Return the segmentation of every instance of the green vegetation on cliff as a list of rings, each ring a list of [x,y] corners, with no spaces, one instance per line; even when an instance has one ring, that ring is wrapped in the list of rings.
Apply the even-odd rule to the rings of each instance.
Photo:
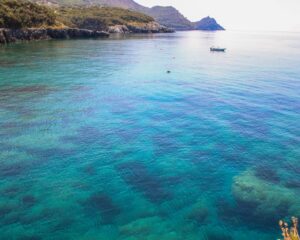
[[[153,18],[142,13],[140,13],[126,9],[111,7],[90,6],[90,7],[79,6],[75,7],[67,6],[55,8],[52,8],[24,0],[0,0],[0,28],[10,28],[14,29],[25,28],[36,28],[54,26],[65,26],[79,28],[83,28],[95,30],[107,30],[109,26],[118,25],[132,25],[145,24],[154,21]]]
[[[72,27],[85,28],[90,29],[105,30],[108,26],[119,25],[125,25],[137,23],[148,23],[154,21],[154,19],[144,14],[129,10],[120,8],[106,7],[101,7],[94,6],[90,7],[61,7],[57,12],[58,16],[58,20],[65,25]]]
[[[0,28],[14,28],[37,27],[50,26],[55,25],[55,20],[56,18],[54,12],[50,9],[46,7],[26,1],[20,0],[0,0]]]

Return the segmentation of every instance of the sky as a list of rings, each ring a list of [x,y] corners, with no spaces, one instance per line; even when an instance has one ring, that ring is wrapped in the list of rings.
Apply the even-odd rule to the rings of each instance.
[[[217,21],[227,29],[238,30],[259,30],[300,31],[300,0],[134,0],[137,2],[145,6],[151,7],[156,5],[165,6],[173,6],[179,10],[184,16],[193,21],[197,21],[204,17],[209,16],[216,18]]]

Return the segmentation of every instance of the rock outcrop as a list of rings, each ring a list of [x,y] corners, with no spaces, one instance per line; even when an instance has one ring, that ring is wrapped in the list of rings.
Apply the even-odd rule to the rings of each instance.
[[[108,37],[109,33],[101,31],[95,31],[83,29],[71,28],[63,28],[59,29],[51,28],[39,28],[17,29],[12,29],[2,28],[0,31],[0,44],[6,44],[21,41],[43,40],[48,39],[63,39],[86,38],[99,38]]]
[[[174,30],[161,25],[159,23],[155,22],[151,22],[147,23],[141,24],[136,24],[120,25],[110,26],[108,30],[109,33],[123,33],[121,34],[130,33],[170,33],[174,32]]]
[[[300,213],[300,204],[297,197],[299,194],[299,188],[294,188],[296,189],[286,187],[281,181],[276,183],[269,179],[258,177],[254,170],[248,170],[235,178],[234,179],[232,189],[232,193],[237,205],[234,211],[236,217],[240,216],[247,221],[251,222],[270,223],[271,227],[277,223],[278,219],[294,215],[298,216]]]
[[[193,23],[194,25],[194,29],[197,30],[209,31],[213,31],[226,30],[220,25],[219,25],[215,19],[208,16],[209,17],[204,18],[197,22]]]

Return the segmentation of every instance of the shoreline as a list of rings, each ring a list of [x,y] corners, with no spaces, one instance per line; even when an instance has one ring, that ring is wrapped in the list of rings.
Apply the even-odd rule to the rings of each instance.
[[[108,31],[102,31],[85,29],[77,28],[50,28],[26,28],[18,29],[4,28],[0,28],[0,46],[13,43],[27,41],[35,41],[57,39],[77,39],[100,38],[108,38],[112,34],[134,34],[143,33],[147,34],[164,33],[171,33],[176,31],[166,28],[158,24],[153,24],[151,25],[141,27],[120,25],[113,26],[108,29]]]
[[[63,28],[59,29],[55,28],[28,28],[20,29],[0,28],[0,45],[4,45],[17,42],[26,41],[42,40],[59,39],[68,39],[91,38],[108,38],[110,34],[104,31],[98,31],[85,29],[73,28]]]

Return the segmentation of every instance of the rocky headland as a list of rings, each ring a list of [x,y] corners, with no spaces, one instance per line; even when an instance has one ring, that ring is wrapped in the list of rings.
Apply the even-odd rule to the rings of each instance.
[[[128,33],[170,33],[174,32],[174,30],[161,25],[156,22],[150,22],[148,23],[141,24],[137,24],[119,25],[111,26],[108,28],[108,32],[111,33],[127,34]]]
[[[8,0],[2,0],[0,3],[0,44],[7,44],[19,41],[45,40],[48,39],[66,39],[89,38],[102,38],[109,37],[109,33],[163,33],[172,32],[174,31],[159,24],[151,17],[141,13],[125,9],[112,7],[99,7],[95,6],[87,7],[56,7],[54,8],[26,1]]]

